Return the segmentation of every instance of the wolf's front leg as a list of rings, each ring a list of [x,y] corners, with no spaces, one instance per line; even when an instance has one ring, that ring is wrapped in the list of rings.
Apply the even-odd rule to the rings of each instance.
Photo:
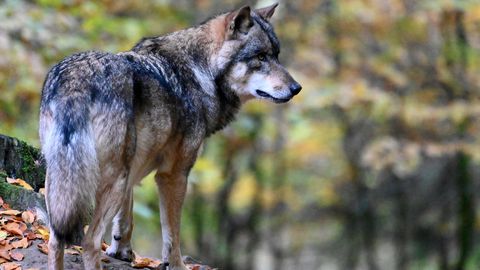
[[[133,217],[132,213],[133,207],[133,191],[131,190],[126,193],[124,201],[121,204],[121,208],[114,218],[112,224],[112,238],[110,247],[106,251],[107,255],[121,260],[131,262],[134,258],[134,254],[132,250],[131,243],[131,239],[133,228]]]
[[[168,270],[187,270],[182,260],[180,249],[180,234],[179,236],[180,226],[181,210],[185,195],[187,184],[187,176],[183,173],[168,174],[164,173],[157,173],[156,180],[160,195],[160,213],[162,230],[163,246],[162,254],[164,263],[168,263],[169,267]]]

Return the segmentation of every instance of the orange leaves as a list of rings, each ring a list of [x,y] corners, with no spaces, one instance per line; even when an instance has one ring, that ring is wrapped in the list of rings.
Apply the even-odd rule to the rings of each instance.
[[[4,270],[21,270],[21,266],[18,264],[13,262],[9,262],[7,263],[3,263],[2,266]]]
[[[131,263],[132,267],[139,268],[151,268],[155,269],[157,268],[161,265],[161,261],[144,257],[141,257],[137,255],[135,256],[135,260]]]
[[[21,238],[23,239],[13,242],[11,242],[11,244],[15,249],[22,248],[27,248],[29,246],[29,242],[27,238]]]
[[[23,232],[21,228],[20,229],[21,225],[17,223],[9,223],[4,226],[3,225],[3,230],[4,230],[11,234],[22,236],[23,234]]]
[[[32,254],[30,253],[25,253],[24,249],[36,249],[44,254],[49,254],[48,246],[49,232],[48,228],[41,224],[37,217],[36,213],[32,211],[21,211],[10,209],[9,205],[4,203],[0,196],[0,270],[39,270],[35,268],[23,268],[18,262],[28,263],[29,261],[25,254]],[[135,260],[131,263],[131,267],[145,269],[158,269],[163,262],[152,258],[142,257],[135,253]],[[82,247],[73,245],[65,249],[65,254],[76,256],[81,256],[83,251]],[[187,264],[187,268],[192,270],[211,269],[197,264]],[[102,261],[106,264],[113,263],[114,260],[102,255]],[[105,251],[109,247],[106,243],[102,243],[102,250]]]
[[[42,244],[38,244],[37,247],[42,253],[47,254],[48,254],[48,247],[46,243],[40,243]]]
[[[16,262],[24,260],[24,256],[20,250],[27,248],[31,245],[32,241],[38,238],[45,239],[41,234],[37,235],[35,231],[37,227],[43,228],[44,227],[36,223],[36,216],[34,212],[30,211],[24,211],[24,212],[12,209],[0,197],[0,262],[2,266],[2,269],[21,270],[21,266]],[[14,180],[10,179],[9,182],[18,184],[25,187],[25,184],[23,180],[19,181],[19,179]]]
[[[25,256],[21,253],[16,251],[12,251],[11,253],[10,251],[10,255],[13,260],[18,261],[22,261],[24,257]]]

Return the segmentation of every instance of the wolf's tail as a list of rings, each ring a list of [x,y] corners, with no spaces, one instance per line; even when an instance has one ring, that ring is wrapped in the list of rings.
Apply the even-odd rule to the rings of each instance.
[[[87,105],[80,101],[70,100],[70,102],[55,102],[55,106],[47,106],[43,107],[40,113],[40,130],[42,149],[47,165],[46,198],[50,227],[58,240],[68,244],[79,244],[83,235],[83,228],[91,215],[99,173],[94,137],[91,125],[88,120],[89,115]]]

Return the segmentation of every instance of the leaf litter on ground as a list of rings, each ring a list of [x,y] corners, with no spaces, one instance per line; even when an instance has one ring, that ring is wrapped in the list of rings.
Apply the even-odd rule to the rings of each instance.
[[[22,269],[20,263],[25,257],[21,250],[32,245],[34,241],[38,240],[42,241],[36,246],[43,254],[48,254],[48,248],[49,230],[37,217],[35,211],[28,210],[26,211],[21,211],[13,209],[0,197],[0,265],[2,270],[38,270],[34,268]],[[135,268],[141,268],[158,269],[161,265],[163,261],[153,258],[143,257],[135,253],[135,259],[130,265]],[[73,245],[64,250],[66,254],[76,255],[80,256],[82,252],[82,247]],[[194,263],[186,265],[189,270],[213,270],[213,268]],[[32,188],[26,182],[20,179],[10,179],[9,183],[15,184],[28,189]],[[107,243],[102,243],[102,250],[105,251],[108,247]],[[104,262],[109,263],[107,257]]]

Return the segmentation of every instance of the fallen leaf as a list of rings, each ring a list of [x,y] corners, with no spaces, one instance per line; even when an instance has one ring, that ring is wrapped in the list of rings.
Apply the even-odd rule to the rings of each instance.
[[[45,188],[40,188],[39,191],[40,194],[45,195]]]
[[[144,258],[138,257],[131,263],[132,267],[139,268],[147,267],[150,263],[150,259],[148,258]]]
[[[0,206],[1,208],[4,202],[2,197],[0,197]]]
[[[7,260],[1,257],[0,258],[0,265],[6,262],[9,262]]]
[[[147,267],[152,268],[156,269],[159,268],[162,263],[160,260],[151,260],[149,266]]]
[[[41,270],[38,268],[27,268],[29,269],[25,269],[28,270]]]
[[[46,242],[49,238],[49,232],[47,228],[43,226],[39,226],[39,229],[38,227],[37,232],[41,235],[42,239],[46,240]]]
[[[19,228],[22,232],[23,234],[27,229],[27,225],[25,223],[22,222],[18,223],[19,227]]]
[[[4,230],[12,234],[18,235],[22,236],[23,235],[23,231],[20,229],[20,225],[17,223],[9,223],[4,226],[3,227]]]
[[[9,251],[14,248],[11,244],[7,243],[9,242],[7,240],[4,245],[0,245],[0,252],[5,251]]]
[[[30,224],[32,224],[35,220],[35,214],[31,211],[24,211],[22,214],[22,219],[25,223]]]
[[[4,230],[0,230],[0,241],[6,239],[8,235],[9,234],[5,231]]]
[[[161,264],[162,263],[158,260],[154,260],[146,257],[140,257],[138,255],[134,257],[136,258],[135,259],[131,264],[131,266],[135,268],[146,268],[144,267],[153,268],[158,268]]]
[[[103,241],[101,248],[103,251],[107,251],[105,250],[108,249],[109,245],[104,242]]]
[[[21,240],[13,242],[11,242],[11,245],[15,248],[27,248],[29,246],[28,239],[26,238],[22,238]]]
[[[48,247],[46,243],[40,243],[42,244],[38,244],[37,246],[40,251],[45,254],[48,254]]]
[[[15,216],[21,214],[21,211],[15,210],[3,210],[5,211],[0,211],[0,215],[6,215]]]
[[[33,240],[37,238],[36,234],[33,232],[29,231],[26,236],[27,239],[29,240]]]
[[[11,258],[9,252],[7,251],[2,250],[1,252],[0,250],[0,257],[5,259],[9,261],[11,260]]]
[[[22,253],[14,251],[10,252],[10,255],[13,260],[18,261],[22,261],[24,259],[24,255]]]
[[[77,250],[73,250],[75,249],[67,248],[69,249],[65,249],[65,253],[67,254],[74,255],[80,255],[80,252]]]
[[[20,270],[21,268],[19,264],[12,262],[8,262],[10,263],[5,263],[1,266],[4,267],[1,269],[6,270]]]
[[[30,184],[29,184],[25,181],[21,179],[17,178],[18,179],[9,178],[7,177],[6,179],[8,183],[15,185],[17,185],[22,187],[28,190],[33,190],[33,189]]]

